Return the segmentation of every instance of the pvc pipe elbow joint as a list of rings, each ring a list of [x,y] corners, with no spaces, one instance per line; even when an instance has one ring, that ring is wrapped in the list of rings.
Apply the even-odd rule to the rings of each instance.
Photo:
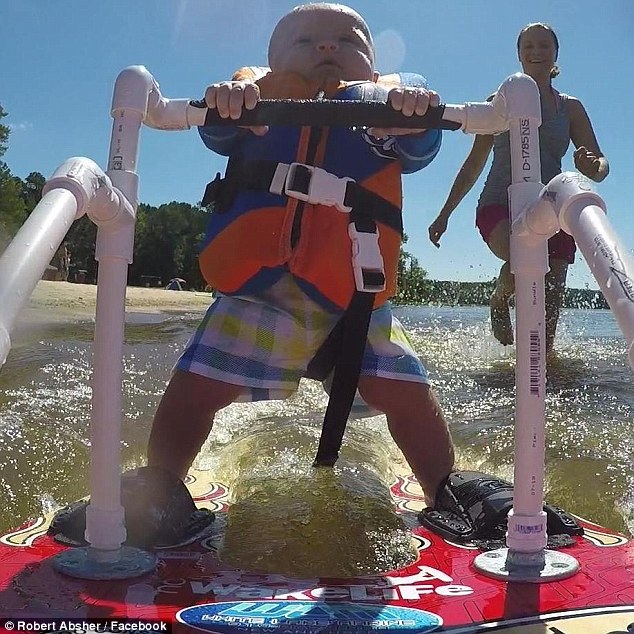
[[[531,119],[541,124],[541,103],[539,94],[539,90],[535,81],[529,76],[522,73],[517,73],[508,77],[500,86],[494,99],[501,97],[504,99],[506,116],[509,120],[520,119]]]
[[[191,126],[188,116],[189,110],[189,100],[185,99],[168,99],[163,97],[158,90],[153,90],[148,97],[148,102],[147,113],[144,122],[146,126],[156,129],[163,130],[188,130]]]
[[[76,220],[85,214],[88,207],[102,185],[108,178],[98,165],[90,159],[83,157],[73,157],[68,159],[61,165],[57,169],[44,185],[43,195],[54,189],[64,189],[73,194],[77,202]]]
[[[535,182],[522,182],[513,184],[508,188],[512,211],[517,208],[521,211],[516,215],[512,213],[512,234],[517,236],[528,237],[537,242],[552,237],[560,228],[558,218],[551,201],[544,194],[545,189],[541,183]]]
[[[123,225],[134,224],[135,218],[135,209],[123,194],[117,188],[113,187],[109,179],[107,185],[99,189],[89,206],[87,213],[93,222],[101,227],[112,225]]]
[[[152,90],[158,90],[158,84],[153,77],[145,67],[141,65],[129,66],[120,72],[115,82],[111,109],[111,113],[113,117],[120,111],[131,110],[138,113],[143,119],[146,115],[148,104],[148,96]]]
[[[577,172],[565,172],[553,178],[546,186],[542,195],[550,200],[557,214],[561,228],[571,235],[571,214],[575,210],[580,211],[588,206],[594,205],[606,212],[607,206],[601,197],[594,191],[591,181],[584,176]]]
[[[127,67],[118,76],[115,83],[111,111],[112,117],[121,112],[135,112],[147,126],[157,129],[166,130],[180,130],[189,129],[187,118],[187,112],[189,100],[184,99],[170,100],[162,96],[158,82],[145,67],[140,65]]]
[[[492,102],[480,103],[466,103],[464,107],[464,122],[462,128],[465,133],[474,134],[496,134],[508,130],[509,126],[509,121],[506,115],[506,109],[504,98],[496,96]]]
[[[496,134],[509,130],[511,120],[524,119],[531,119],[541,125],[541,107],[538,87],[532,78],[521,73],[517,73],[507,78],[499,87],[491,102],[481,103],[466,103],[461,118],[463,132],[477,134]]]

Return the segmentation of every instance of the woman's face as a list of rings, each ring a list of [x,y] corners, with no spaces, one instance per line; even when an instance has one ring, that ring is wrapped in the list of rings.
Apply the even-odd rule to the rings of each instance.
[[[558,53],[552,32],[540,25],[535,25],[527,29],[520,37],[518,55],[524,72],[533,77],[541,75],[549,76],[552,69],[555,65]]]

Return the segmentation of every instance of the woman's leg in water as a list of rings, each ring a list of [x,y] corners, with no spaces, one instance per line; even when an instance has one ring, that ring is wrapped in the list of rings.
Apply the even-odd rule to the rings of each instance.
[[[491,326],[495,338],[504,345],[511,345],[514,340],[509,308],[509,301],[514,292],[514,281],[509,264],[510,252],[509,241],[510,225],[508,220],[502,220],[496,224],[487,241],[487,245],[493,254],[504,261],[499,273],[493,293],[490,299]]]
[[[510,318],[509,303],[511,297],[514,293],[514,278],[510,268],[509,221],[503,220],[498,223],[490,234],[487,244],[492,252],[499,258],[504,260],[497,279],[494,291],[490,299],[491,319],[491,324],[494,335],[504,346],[514,343],[513,328]],[[551,257],[549,261],[550,271],[545,275],[546,349],[547,355],[552,351],[561,308],[564,300],[568,267],[568,260]]]
[[[546,330],[546,354],[552,353],[560,311],[564,300],[568,267],[568,261],[555,258],[551,258],[549,262],[550,270],[545,277],[545,298],[546,320],[545,328]]]

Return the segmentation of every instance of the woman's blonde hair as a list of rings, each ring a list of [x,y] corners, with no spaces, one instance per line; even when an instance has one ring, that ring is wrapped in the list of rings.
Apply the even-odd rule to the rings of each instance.
[[[540,22],[528,23],[520,32],[517,39],[517,49],[519,55],[520,47],[521,37],[530,29],[537,27],[543,28],[545,30],[552,36],[555,48],[555,59],[557,59],[559,48],[559,44],[557,36],[553,28],[546,23]],[[551,79],[557,77],[560,73],[559,67],[555,64],[551,70],[550,75]]]

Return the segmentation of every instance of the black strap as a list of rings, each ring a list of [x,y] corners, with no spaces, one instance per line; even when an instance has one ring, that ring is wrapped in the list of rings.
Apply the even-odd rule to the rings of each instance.
[[[324,419],[319,445],[314,466],[333,466],[337,460],[347,422],[357,389],[375,295],[371,293],[356,291],[347,309],[309,366],[309,371],[318,372],[325,378],[334,364],[334,374],[330,396]]]
[[[268,191],[278,166],[278,162],[265,160],[247,161],[240,161],[233,159],[228,163],[225,178],[220,180],[219,175],[207,186],[203,200],[203,205],[214,203],[214,210],[221,213],[229,209],[235,196],[242,190]],[[402,236],[403,232],[401,209],[376,193],[365,188],[354,181],[348,181],[344,204],[352,209],[354,220],[360,215],[371,218],[376,221],[395,230]],[[297,191],[302,191],[307,194],[310,181],[310,170],[295,169],[294,174],[294,182],[290,185]]]
[[[399,208],[377,194],[367,189],[353,181],[348,183],[344,203],[345,205],[352,208],[352,219],[357,220],[360,215],[374,220],[397,231],[401,237],[403,234],[402,214]]]
[[[323,382],[326,380],[334,368],[343,339],[343,333],[345,322],[343,315],[338,321],[309,363],[304,376],[308,378]]]
[[[358,384],[375,294],[356,290],[346,311],[308,365],[306,377],[323,381],[334,368],[333,381],[314,466],[333,466],[338,458],[348,418],[352,407]],[[273,161],[239,161],[234,159],[228,164],[225,179],[217,177],[209,186],[202,204],[209,204],[212,194],[216,211],[221,211],[229,208],[236,194],[244,190],[268,191],[279,164]],[[358,231],[375,232],[377,221],[403,234],[402,216],[399,208],[377,194],[368,190],[351,180],[346,187],[343,204],[351,208],[350,221],[355,223]],[[299,167],[293,171],[293,182],[289,184],[291,189],[307,194],[310,186],[311,169]],[[384,273],[367,270],[364,274],[364,281],[370,286],[382,286],[385,282]]]
[[[374,305],[375,293],[356,290],[346,310],[308,365],[305,377],[324,381],[334,369],[334,374],[317,453],[313,466],[333,466],[338,458],[347,422],[354,400],[358,385],[371,316]],[[376,271],[363,271],[364,282],[371,286],[382,286],[385,282],[384,273]],[[366,218],[355,221],[356,231],[369,232],[376,232],[376,224],[371,219]]]

